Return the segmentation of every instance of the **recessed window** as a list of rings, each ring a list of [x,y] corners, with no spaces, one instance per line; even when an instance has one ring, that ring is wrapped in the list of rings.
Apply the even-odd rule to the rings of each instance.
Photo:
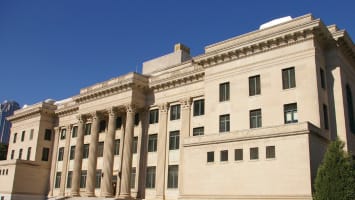
[[[80,184],[80,188],[85,188],[86,186],[87,172],[87,170],[83,170],[81,171]]]
[[[14,132],[13,143],[16,143],[17,135],[17,133],[15,133]]]
[[[45,133],[44,140],[50,141],[51,140],[52,130],[50,129],[45,129]]]
[[[297,107],[297,103],[291,103],[293,104],[288,104],[284,105],[284,120],[285,124],[292,123],[297,123],[298,121]]]
[[[130,187],[131,189],[135,188],[135,184],[136,172],[136,168],[134,167],[132,167],[131,174],[131,180],[130,185],[131,183]]]
[[[21,161],[22,157],[23,149],[20,149],[19,151],[19,155],[18,159],[20,159]]]
[[[324,127],[325,129],[329,129],[329,125],[328,110],[327,105],[323,104],[323,113],[324,123]]]
[[[209,163],[210,162],[214,162],[214,152],[213,151],[211,152],[207,152],[207,162]]]
[[[85,135],[90,135],[91,133],[91,123],[87,123],[86,125],[85,123],[84,134]]]
[[[293,67],[290,68],[282,69],[282,79],[283,89],[287,89],[296,87],[295,72],[295,68]]]
[[[150,110],[149,115],[149,124],[153,124],[158,123],[159,119],[159,110],[157,109],[153,109],[155,110]]]
[[[172,105],[170,109],[170,120],[176,120],[180,119],[180,104],[176,105]]]
[[[150,166],[148,167],[147,168],[146,183],[146,188],[155,188],[155,184],[156,172],[156,167],[154,166]]]
[[[31,129],[30,132],[29,140],[32,140],[33,139],[34,129]]]
[[[114,155],[119,155],[120,143],[120,139],[116,139],[114,142]]]
[[[75,156],[75,146],[71,146],[70,149],[70,154],[69,157],[70,155],[70,160],[74,160]]]
[[[66,129],[61,129],[60,139],[62,140],[66,138]]]
[[[22,141],[24,141],[25,135],[25,131],[22,131],[21,140]]]
[[[250,160],[255,160],[259,159],[259,154],[258,147],[253,147],[255,148],[250,148]]]
[[[72,131],[72,138],[78,137],[77,136],[78,130],[78,126],[73,126]]]
[[[151,134],[150,136],[149,134],[148,143],[148,152],[156,152],[157,150],[157,134]]]
[[[104,143],[105,142],[98,142],[97,151],[97,157],[103,157]]]
[[[255,110],[251,110],[250,113],[250,128],[257,128],[262,127],[262,116],[261,109],[257,109]]]
[[[168,168],[168,186],[166,187],[171,188],[178,188],[178,165],[169,165]]]
[[[323,89],[326,89],[326,78],[324,70],[321,68],[320,67],[320,72],[321,86]]]
[[[249,77],[249,96],[259,95],[261,93],[260,84],[260,75],[255,76]]]
[[[120,129],[122,125],[122,117],[117,117],[116,120],[116,129]]]
[[[228,150],[223,150],[221,151],[220,152],[220,160],[221,162],[225,162],[228,161]]]
[[[28,147],[27,154],[27,160],[30,160],[31,152],[31,147]]]
[[[58,161],[62,161],[63,160],[64,152],[64,147],[60,147],[58,151]]]
[[[105,132],[106,128],[106,120],[101,120],[99,124],[99,133],[104,132]]]
[[[204,135],[204,127],[197,127],[193,128],[193,136],[197,136]]]
[[[221,83],[219,86],[219,101],[221,102],[225,101],[229,101],[230,97],[230,92],[229,94],[230,88],[229,82],[224,82],[226,83]]]
[[[235,149],[235,161],[242,161],[243,159],[243,149]]]
[[[71,188],[72,178],[72,171],[68,171],[67,179],[67,183],[66,184],[67,188]]]
[[[138,143],[138,137],[136,136],[137,137],[133,137],[132,146],[132,153],[135,153],[133,154],[137,153]]]
[[[140,119],[139,113],[136,113],[134,119],[134,125],[137,126],[138,126]]]
[[[179,143],[180,145],[179,138],[180,138],[179,135],[180,134],[179,131],[171,131],[169,137],[169,150],[175,150],[179,149]]]
[[[40,160],[44,161],[48,161],[49,157],[49,148],[43,148],[42,151],[42,159]]]
[[[89,144],[84,144],[83,147],[83,159],[90,157],[89,156]]]
[[[266,146],[266,157],[267,159],[274,158],[276,157],[275,152],[275,146]]]
[[[204,115],[204,99],[200,99],[202,100],[198,100],[194,101],[193,106],[193,116],[197,116]]]
[[[15,159],[14,158],[15,151],[13,149],[11,152],[11,160]]]
[[[61,172],[56,172],[55,187],[56,188],[60,188],[61,178]]]
[[[223,133],[224,132],[229,132],[230,130],[230,115],[228,114],[224,114],[226,115],[220,115],[219,118],[219,132]]]
[[[102,171],[99,169],[100,170],[96,170],[95,184],[95,188],[100,188],[101,184]]]

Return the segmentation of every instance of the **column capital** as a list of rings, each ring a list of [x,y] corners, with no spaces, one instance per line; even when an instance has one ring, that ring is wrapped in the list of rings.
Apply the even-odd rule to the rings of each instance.
[[[55,127],[53,128],[55,132],[59,132],[60,128],[61,127]]]
[[[76,116],[79,122],[80,123],[84,123],[86,121],[86,117],[82,114]]]
[[[126,104],[125,106],[127,114],[128,113],[136,112],[136,108],[137,109],[135,104]]]
[[[166,103],[162,103],[158,105],[158,107],[161,113],[162,112],[168,112],[169,106],[169,104],[165,102]]]
[[[74,125],[70,124],[66,126],[67,131],[70,131],[73,126]]]
[[[113,117],[117,116],[117,108],[115,107],[110,107],[108,108],[107,108],[104,110],[108,113],[109,117]]]
[[[192,98],[190,97],[185,97],[187,98],[180,99],[180,102],[183,109],[187,109],[191,107],[192,102]]]
[[[99,113],[96,111],[92,112],[88,115],[92,118],[93,121],[98,119],[99,117]]]

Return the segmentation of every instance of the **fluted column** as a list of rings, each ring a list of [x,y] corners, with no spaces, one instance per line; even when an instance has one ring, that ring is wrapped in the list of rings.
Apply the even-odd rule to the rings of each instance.
[[[131,195],[130,184],[131,180],[132,158],[132,144],[134,132],[134,123],[135,109],[134,105],[127,105],[126,108],[126,125],[124,142],[124,146],[122,156],[123,157],[122,164],[122,173],[121,171],[122,176],[121,187],[120,191],[119,198],[126,199],[131,199]]]
[[[166,103],[159,105],[160,116],[159,117],[159,131],[158,136],[157,153],[158,157],[156,173],[156,197],[159,199],[165,199],[165,185],[166,179],[165,175],[166,167],[166,152],[167,142],[166,144],[167,138],[167,131],[168,109],[168,105],[169,104]]]
[[[117,115],[116,111],[112,108],[108,109],[107,110],[109,115],[108,126],[108,131],[105,137],[104,145],[103,166],[103,177],[101,191],[101,196],[106,197],[108,197],[113,196],[112,183],[113,169],[114,153],[113,155],[114,149],[114,144],[116,125],[116,119]]]
[[[50,187],[49,196],[53,196],[54,183],[56,170],[56,161],[58,148],[59,138],[59,129],[60,128],[56,127],[54,129],[54,140],[53,144],[52,159],[51,164],[50,181]]]
[[[98,132],[99,124],[99,120],[97,112],[91,113],[92,119],[91,133],[89,149],[88,168],[86,184],[86,196],[90,197],[95,196],[95,181],[96,175],[97,155],[97,150],[99,134]]]
[[[64,151],[62,167],[61,180],[60,187],[60,191],[59,195],[61,196],[65,196],[65,186],[67,173],[68,159],[69,151],[70,147],[70,135],[71,137],[70,131],[72,126],[70,125],[69,124],[66,128],[66,138]]]
[[[83,149],[84,136],[85,118],[82,116],[84,115],[79,115],[78,118],[78,132],[76,142],[75,152],[74,163],[73,177],[72,182],[71,195],[74,196],[79,196],[79,188],[81,172],[82,163]]]

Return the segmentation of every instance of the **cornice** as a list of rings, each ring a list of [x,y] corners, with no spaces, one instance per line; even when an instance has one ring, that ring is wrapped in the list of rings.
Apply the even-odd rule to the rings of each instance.
[[[54,117],[55,115],[54,110],[50,110],[45,108],[37,107],[38,108],[34,108],[27,110],[24,112],[19,113],[9,117],[7,119],[12,122],[22,121],[33,118],[34,117],[38,117],[42,115],[45,115],[50,117]]]
[[[355,46],[352,41],[350,37],[345,30],[341,30],[339,31],[333,32],[332,35],[337,45],[344,55],[348,58],[349,58],[350,62],[355,66]]]
[[[74,106],[70,106],[59,109],[55,111],[55,114],[59,117],[67,116],[69,115],[76,114],[79,109],[79,106],[77,105],[72,105]]]

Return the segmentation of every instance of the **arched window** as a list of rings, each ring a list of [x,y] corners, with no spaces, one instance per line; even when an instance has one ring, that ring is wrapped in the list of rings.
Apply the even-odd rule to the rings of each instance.
[[[348,117],[350,129],[352,133],[355,133],[355,124],[354,113],[353,106],[352,91],[349,85],[347,83],[346,88],[346,94],[348,110]]]

